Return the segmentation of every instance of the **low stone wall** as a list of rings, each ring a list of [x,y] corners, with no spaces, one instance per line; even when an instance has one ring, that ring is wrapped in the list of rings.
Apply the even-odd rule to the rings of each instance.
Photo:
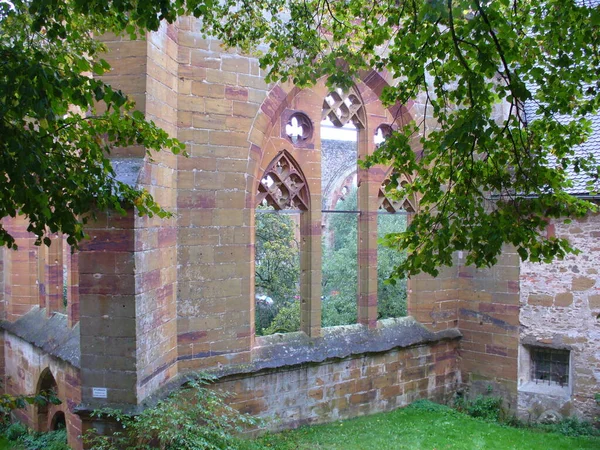
[[[217,378],[214,388],[231,393],[228,402],[240,411],[266,418],[267,427],[273,430],[292,428],[305,424],[320,423],[394,409],[423,398],[444,402],[452,397],[461,384],[458,347],[462,336],[458,329],[447,329],[436,332],[427,329],[411,317],[381,320],[375,329],[360,325],[325,328],[319,338],[311,338],[302,332],[268,336],[257,338],[250,363],[218,366],[208,371]],[[82,448],[80,433],[93,426],[110,433],[111,424],[99,421],[89,415],[96,407],[82,399],[79,363],[79,328],[68,328],[66,316],[58,314],[45,318],[45,310],[36,308],[15,323],[3,322],[4,331],[7,391],[14,394],[33,394],[40,391],[48,379],[54,383],[62,404],[42,414],[32,407],[19,413],[19,418],[29,425],[40,430],[49,428],[51,418],[58,410],[65,413],[70,445],[74,448]],[[170,383],[139,405],[118,405],[126,412],[135,414],[152,405],[191,379],[198,376],[198,372],[192,370],[180,374]]]
[[[360,355],[321,363],[304,364],[286,369],[271,369],[243,377],[233,377],[219,383],[218,388],[233,393],[230,403],[240,411],[268,418],[267,427],[273,430],[292,428],[307,424],[321,423],[384,411],[388,411],[408,404],[418,399],[426,398],[442,402],[448,400],[454,393],[460,381],[457,366],[457,354],[458,340],[450,340],[403,349],[395,349],[381,353]]]
[[[238,410],[268,419],[265,423],[269,429],[278,430],[296,427],[301,425],[326,422],[395,409],[422,398],[445,402],[451,398],[462,383],[459,367],[459,345],[462,334],[456,329],[447,329],[436,332],[430,331],[411,317],[381,320],[376,329],[355,325],[325,328],[320,338],[310,338],[302,332],[257,337],[251,363],[218,367],[207,372],[217,378],[215,388],[231,393],[228,402]],[[197,372],[188,370],[136,408],[151,406],[170,392],[196,376]],[[85,405],[81,405],[81,412],[86,414]]]
[[[46,386],[45,380],[54,380],[55,384],[53,388],[62,403],[58,405],[50,405],[43,409],[38,406],[30,405],[23,409],[15,410],[14,414],[21,421],[32,428],[39,431],[48,431],[51,427],[53,419],[58,412],[63,412],[67,428],[69,445],[74,449],[82,448],[80,436],[82,432],[82,420],[74,411],[76,407],[81,401],[81,382],[79,368],[66,361],[53,356],[37,346],[7,331],[1,331],[4,338],[4,356],[6,363],[4,380],[5,392],[14,395],[35,395]],[[67,317],[63,317],[65,324]]]

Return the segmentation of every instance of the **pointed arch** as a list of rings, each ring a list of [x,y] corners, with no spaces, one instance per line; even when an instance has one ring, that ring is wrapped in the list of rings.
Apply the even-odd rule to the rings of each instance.
[[[64,429],[66,428],[66,417],[64,412],[62,411],[57,411],[53,416],[51,422],[49,431],[54,431]]]
[[[53,391],[54,393],[58,393],[58,385],[50,369],[47,367],[41,372],[36,389],[36,395]],[[49,431],[49,413],[52,405],[48,403],[41,405],[35,405],[35,416],[37,420],[37,431],[44,432]]]
[[[256,206],[264,202],[276,210],[295,209],[306,211],[310,210],[310,195],[308,189],[308,184],[304,175],[298,164],[295,160],[286,150],[281,150],[268,166],[258,184],[258,193],[256,197]]]

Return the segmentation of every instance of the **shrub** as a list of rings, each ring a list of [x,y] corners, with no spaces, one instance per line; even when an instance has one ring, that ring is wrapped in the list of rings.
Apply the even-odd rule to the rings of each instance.
[[[581,420],[574,416],[570,417],[567,417],[555,424],[540,425],[540,427],[548,431],[558,433],[569,437],[590,436],[600,436],[600,431],[593,426],[591,422],[585,420]]]
[[[35,395],[24,395],[0,394],[0,429],[4,430],[11,426],[11,414],[13,410],[25,408],[28,405],[34,405],[43,406],[50,404],[58,405],[62,403],[57,397],[55,391],[49,390],[51,391],[43,391]]]
[[[26,434],[28,431],[26,426],[19,422],[15,422],[7,427],[4,433],[6,438],[11,441],[16,441]]]
[[[581,420],[576,417],[566,417],[557,423],[551,424],[527,423],[519,420],[516,416],[507,414],[502,407],[502,397],[478,395],[474,400],[468,400],[465,396],[458,394],[454,401],[454,406],[457,410],[470,416],[488,421],[498,422],[508,426],[519,428],[523,427],[540,429],[549,432],[553,432],[571,437],[588,436],[600,436],[600,431],[589,421]],[[487,391],[491,393],[491,388]]]
[[[461,395],[454,400],[454,405],[457,410],[466,414],[472,417],[479,418],[488,421],[500,422],[505,420],[506,415],[502,406],[503,398],[496,396],[490,396],[478,395],[474,400],[470,400]]]
[[[30,432],[22,436],[18,441],[20,443],[24,446],[26,450],[70,450],[70,448],[67,444],[67,440],[66,429],[42,433]]]
[[[121,423],[123,429],[109,437],[99,436],[94,430],[84,435],[84,441],[96,450],[149,449],[178,450],[182,449],[195,450],[221,450],[237,448],[238,439],[234,436],[248,427],[257,425],[258,420],[238,411],[224,403],[224,395],[206,388],[207,378],[189,382],[188,386],[171,394],[166,400],[160,402],[154,407],[145,409],[141,414],[134,416],[125,414],[118,410],[106,409],[95,412],[94,417],[101,417]]]
[[[417,400],[409,405],[408,408],[421,411],[430,412],[443,413],[452,415],[453,414],[457,414],[456,411],[445,405],[440,404],[433,402],[429,400]]]
[[[67,444],[67,437],[65,429],[43,433],[35,432],[17,421],[6,428],[4,435],[9,441],[19,444],[19,448],[23,448],[27,450],[69,450],[70,448]]]

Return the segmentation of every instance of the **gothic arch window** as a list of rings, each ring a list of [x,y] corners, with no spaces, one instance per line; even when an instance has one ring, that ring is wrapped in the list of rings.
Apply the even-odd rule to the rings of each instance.
[[[301,226],[307,220],[304,213],[310,210],[310,196],[306,179],[298,165],[289,153],[284,150],[277,154],[265,171],[258,185],[255,214],[255,332],[258,336],[280,332],[294,332],[300,329],[301,284],[306,282],[301,275],[301,266],[306,264],[307,254],[302,248]]]
[[[322,101],[314,102],[314,90],[291,104],[307,108],[306,113],[291,109],[284,109],[269,143],[273,151],[283,147],[266,166],[256,185],[254,235],[254,323],[256,336],[301,330],[312,337],[320,336],[323,327],[357,324],[375,327],[378,319],[406,316],[406,283],[400,282],[393,287],[385,281],[393,268],[403,256],[394,250],[378,245],[378,239],[390,232],[405,231],[409,213],[417,209],[413,199],[399,199],[394,195],[393,184],[409,180],[395,175],[386,178],[381,167],[366,170],[358,167],[358,160],[371,152],[392,134],[392,126],[381,122],[381,117],[388,117],[380,104],[363,103],[360,89],[353,87],[347,90],[337,88],[323,94]],[[311,127],[320,120],[319,127]]]

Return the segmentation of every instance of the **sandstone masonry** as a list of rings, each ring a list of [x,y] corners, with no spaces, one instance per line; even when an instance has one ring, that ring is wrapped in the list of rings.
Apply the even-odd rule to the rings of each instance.
[[[0,362],[7,392],[33,394],[43,386],[55,386],[62,403],[57,409],[43,410],[33,406],[19,413],[21,419],[39,430],[50,428],[57,413],[65,414],[70,446],[83,448],[79,435],[91,426],[101,426],[89,414],[99,407],[118,407],[134,413],[174,389],[203,369],[220,377],[216,387],[234,392],[232,403],[244,411],[279,419],[270,423],[279,428],[326,421],[397,408],[421,397],[446,401],[458,390],[468,388],[475,393],[489,388],[505,397],[507,406],[515,410],[522,397],[517,388],[520,339],[560,340],[573,351],[576,377],[573,404],[586,413],[592,410],[589,395],[597,384],[597,316],[600,306],[593,255],[598,249],[586,239],[597,238],[592,218],[564,230],[582,238],[587,259],[566,261],[549,275],[546,267],[520,264],[516,253],[507,248],[496,267],[484,271],[466,267],[457,253],[453,267],[441,269],[439,277],[417,276],[408,281],[408,310],[411,317],[388,321],[377,321],[377,215],[389,167],[357,169],[359,220],[358,324],[347,327],[321,328],[321,162],[320,123],[328,90],[323,80],[304,90],[289,84],[267,84],[255,58],[224,50],[218,41],[203,38],[195,18],[181,18],[173,25],[164,25],[141,42],[103,35],[112,69],[105,80],[134,97],[138,108],[173,136],[186,143],[189,158],[162,152],[149,158],[141,148],[118,149],[112,156],[115,166],[175,214],[172,219],[140,218],[131,211],[125,217],[106,212],[87,228],[90,239],[72,256],[58,235],[49,249],[35,247],[22,219],[3,219],[3,224],[16,238],[19,251],[0,250],[0,315],[4,318]],[[256,338],[254,334],[254,215],[262,176],[282,154],[295,173],[293,181],[307,190],[300,221],[300,255],[301,332]],[[420,100],[384,108],[378,97],[390,81],[388,74],[373,71],[362,73],[355,86],[356,114],[360,121],[358,157],[373,153],[375,131],[382,126],[394,128],[421,117],[425,110]],[[313,134],[295,143],[286,134],[286,125],[294,113],[313,124]],[[562,330],[559,317],[576,320],[581,332]],[[539,311],[550,318],[554,334],[541,321]],[[558,279],[560,266],[569,277]],[[408,204],[416,207],[419,199],[407,199]]]

